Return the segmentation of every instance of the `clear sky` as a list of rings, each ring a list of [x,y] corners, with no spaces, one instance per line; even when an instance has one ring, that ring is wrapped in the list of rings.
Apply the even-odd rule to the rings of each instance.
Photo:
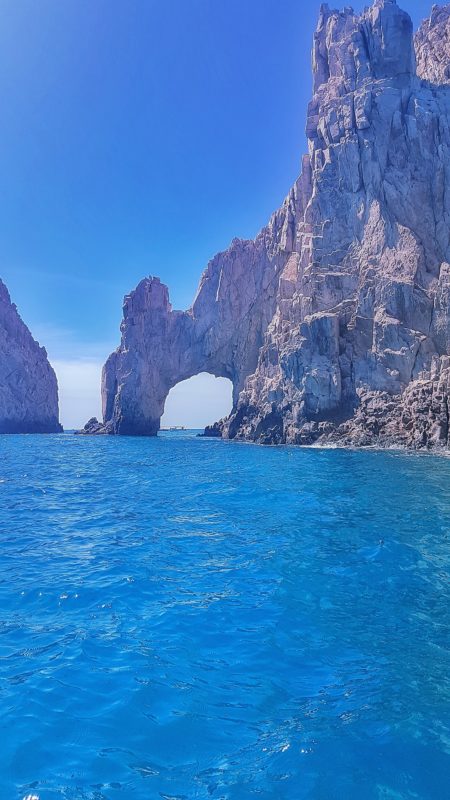
[[[68,427],[82,424],[91,414],[99,414],[99,369],[107,354],[118,345],[122,298],[146,274],[157,274],[169,285],[172,303],[180,309],[190,305],[202,270],[216,251],[226,248],[234,236],[253,237],[283,200],[297,174],[305,147],[304,126],[311,85],[310,48],[320,2],[308,0],[2,0],[0,11],[0,272],[33,335],[47,348],[60,380],[62,421]],[[230,398],[211,400],[221,394],[215,388],[205,405],[200,391],[195,404],[195,420],[204,406],[206,423],[221,415]],[[402,0],[416,24],[431,11],[429,0]],[[178,404],[184,411],[183,424],[189,424],[192,390]],[[360,10],[366,3],[352,3]]]

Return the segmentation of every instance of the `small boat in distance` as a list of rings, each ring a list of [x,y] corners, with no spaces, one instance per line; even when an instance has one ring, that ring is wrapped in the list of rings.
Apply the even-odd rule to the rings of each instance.
[[[159,429],[162,431],[182,431],[186,430],[186,427],[184,426],[172,426],[168,427],[163,427]]]

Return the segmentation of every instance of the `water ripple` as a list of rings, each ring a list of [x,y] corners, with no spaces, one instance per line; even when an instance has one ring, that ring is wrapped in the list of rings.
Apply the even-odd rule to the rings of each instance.
[[[1,437],[0,514],[1,557],[0,592],[0,788],[2,797],[17,800],[32,794],[43,800],[145,800],[152,798],[215,800],[400,800],[444,800],[450,769],[450,630],[449,607],[450,460],[396,453],[256,447],[199,439],[184,433],[167,433],[155,440],[51,436]]]

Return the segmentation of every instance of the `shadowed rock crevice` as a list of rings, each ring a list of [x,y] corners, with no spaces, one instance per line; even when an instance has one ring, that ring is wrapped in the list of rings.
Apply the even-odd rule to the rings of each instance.
[[[450,6],[435,7],[414,38],[411,20],[392,0],[378,0],[360,16],[348,7],[341,12],[322,5],[313,45],[313,95],[307,114],[308,155],[303,158],[302,171],[284,203],[254,241],[234,240],[229,250],[215,257],[204,272],[193,307],[185,312],[171,311],[167,289],[155,278],[146,278],[125,300],[121,345],[105,364],[103,379],[104,421],[98,431],[155,435],[168,391],[175,383],[203,370],[230,378],[233,383],[233,411],[220,425],[222,436],[263,442],[373,444],[421,447],[448,447],[447,413],[450,375],[450,31]]]

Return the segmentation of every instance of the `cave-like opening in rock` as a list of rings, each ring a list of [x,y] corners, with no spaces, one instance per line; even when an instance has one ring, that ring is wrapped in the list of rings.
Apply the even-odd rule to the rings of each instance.
[[[165,403],[164,413],[161,419],[161,428],[168,428],[176,426],[182,426],[188,429],[202,429],[228,415],[232,408],[232,383],[228,378],[216,377],[206,372],[202,372],[186,380],[181,381],[171,389]]]

